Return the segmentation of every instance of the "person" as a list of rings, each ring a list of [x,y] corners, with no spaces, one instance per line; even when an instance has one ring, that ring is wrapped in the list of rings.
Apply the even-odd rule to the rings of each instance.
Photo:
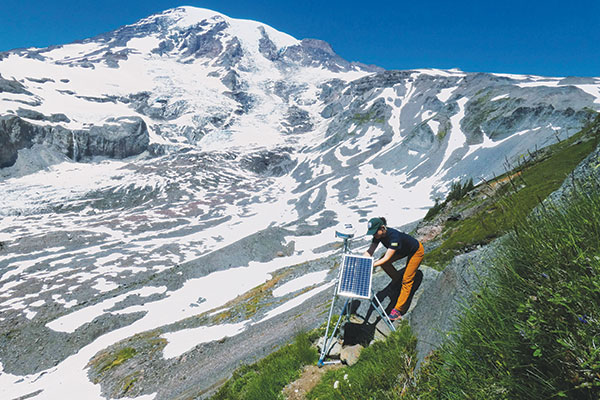
[[[367,235],[374,235],[369,249],[363,255],[372,257],[380,242],[388,249],[379,260],[374,261],[373,268],[381,266],[394,283],[402,278],[402,284],[401,291],[395,306],[391,311],[389,317],[392,321],[400,319],[408,310],[408,301],[414,281],[417,270],[424,256],[424,247],[418,240],[407,234],[392,228],[387,227],[387,221],[383,216],[369,219]],[[407,257],[406,267],[403,277],[396,269],[393,265],[394,261]]]

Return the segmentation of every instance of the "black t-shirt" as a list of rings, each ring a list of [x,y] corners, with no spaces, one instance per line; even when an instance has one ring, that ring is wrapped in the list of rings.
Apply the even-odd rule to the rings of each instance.
[[[396,250],[396,253],[401,257],[412,256],[419,248],[419,241],[407,234],[392,228],[387,228],[386,236],[380,239],[373,238],[372,242],[377,244],[382,243],[386,248]]]

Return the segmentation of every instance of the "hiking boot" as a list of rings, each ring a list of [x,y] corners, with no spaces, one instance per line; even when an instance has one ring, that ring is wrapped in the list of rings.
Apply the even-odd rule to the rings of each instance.
[[[392,321],[402,319],[402,315],[399,310],[398,310],[394,308],[388,316],[388,318]]]

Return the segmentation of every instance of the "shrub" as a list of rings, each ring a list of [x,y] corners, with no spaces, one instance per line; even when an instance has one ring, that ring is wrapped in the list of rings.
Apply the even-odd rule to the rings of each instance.
[[[475,187],[471,177],[468,181],[463,184],[461,181],[454,182],[451,184],[451,188],[445,200],[440,203],[439,199],[436,199],[435,204],[428,211],[424,218],[425,221],[429,221],[443,209],[450,201],[455,200],[460,200],[469,192]]]
[[[462,198],[470,191],[474,188],[473,179],[471,178],[463,184],[461,181],[451,183],[451,190],[447,196],[446,201],[447,202],[454,200],[459,200]]]

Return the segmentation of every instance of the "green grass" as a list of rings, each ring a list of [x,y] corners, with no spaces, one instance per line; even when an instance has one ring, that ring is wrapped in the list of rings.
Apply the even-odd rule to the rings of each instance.
[[[450,342],[434,355],[419,377],[418,384],[411,389],[409,398],[432,399],[600,399],[600,284],[600,187],[597,183],[576,191],[565,206],[547,206],[539,213],[522,220],[504,242],[492,269],[494,280],[479,293],[477,301],[469,306]]]
[[[449,222],[446,226],[442,244],[425,255],[424,263],[439,270],[443,269],[452,259],[455,255],[459,254],[466,248],[481,244],[486,244],[510,230],[515,224],[524,219],[538,203],[559,187],[568,175],[597,145],[600,134],[600,116],[595,121],[579,133],[568,139],[553,146],[550,150],[551,155],[542,161],[529,165],[523,165],[502,177],[518,174],[514,179],[495,195],[495,200],[471,217],[461,221]]]
[[[130,347],[127,347],[120,350],[120,351],[104,360],[104,362],[100,368],[99,372],[102,373],[115,367],[120,365],[129,359],[133,357],[137,353],[135,349]]]
[[[387,398],[391,396],[400,396],[404,388],[410,384],[412,374],[416,361],[415,353],[416,339],[412,334],[407,323],[403,321],[398,327],[397,331],[393,333],[384,341],[377,342],[363,350],[357,363],[352,366],[328,371],[323,377],[320,383],[307,394],[307,399],[314,400],[363,399]]]
[[[305,365],[316,363],[318,356],[316,349],[311,346],[311,337],[307,334],[299,334],[292,344],[285,346],[254,364],[244,366],[235,371],[231,379],[227,381],[211,399],[216,400],[260,400],[283,399],[281,392],[285,385],[299,377],[301,368]]]
[[[365,113],[356,113],[352,116],[352,120],[359,125],[362,125],[371,122],[373,122],[381,124],[385,122],[385,120],[383,117],[376,115],[378,114],[374,111],[369,111]]]

